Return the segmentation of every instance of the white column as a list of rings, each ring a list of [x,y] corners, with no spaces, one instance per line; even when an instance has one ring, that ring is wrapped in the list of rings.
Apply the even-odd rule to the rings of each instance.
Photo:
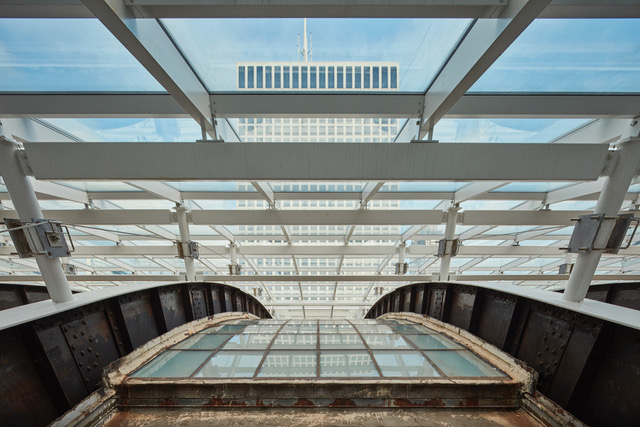
[[[235,242],[231,242],[229,245],[230,253],[230,261],[232,265],[237,265],[237,245]]]
[[[608,216],[617,216],[619,212],[633,177],[637,172],[640,164],[640,138],[631,138],[619,144],[616,160],[610,175],[605,182],[593,214],[604,214]],[[596,270],[603,251],[594,250],[588,254],[578,254],[562,299],[575,302],[581,302],[585,297]]]
[[[31,222],[35,219],[40,219],[44,218],[32,186],[19,161],[18,145],[2,136],[0,131],[0,171],[18,216],[22,222]],[[36,255],[35,258],[51,299],[56,303],[71,301],[73,297],[69,284],[62,268],[60,258],[49,258],[44,255]]]
[[[447,221],[445,230],[445,234],[444,239],[447,241],[453,240],[455,237],[455,230],[456,226],[459,207],[457,206],[453,206],[448,209]],[[439,281],[447,281],[449,278],[449,274],[451,259],[451,254],[446,254],[440,259],[440,264]],[[445,249],[448,250],[449,245],[445,245]]]
[[[188,213],[187,209],[183,206],[178,206],[175,208],[177,215],[180,237],[180,244],[190,242],[191,239],[189,230],[187,213]],[[192,256],[185,254],[184,260],[186,273],[186,277],[187,281],[195,282],[195,262]]]

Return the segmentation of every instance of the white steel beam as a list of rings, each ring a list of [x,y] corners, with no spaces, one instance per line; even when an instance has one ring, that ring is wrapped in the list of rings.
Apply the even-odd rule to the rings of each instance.
[[[348,0],[337,2],[330,0],[304,2],[297,0],[246,0],[240,1],[218,0],[126,0],[125,4],[133,6],[143,4],[144,17],[165,18],[307,18],[481,18],[505,3],[494,0],[471,1],[409,0],[396,0],[392,2],[385,0]],[[606,0],[600,1],[578,0],[552,0],[551,4],[539,16],[547,18],[640,18],[640,7],[632,0]],[[0,6],[0,18],[92,18],[93,16],[79,0],[11,0],[3,2]]]
[[[24,223],[28,223],[36,219],[46,218],[41,210],[29,177],[25,174],[20,158],[21,152],[17,144],[13,141],[5,138],[2,125],[0,122],[0,170],[3,176],[3,181],[9,192],[13,203],[16,209],[18,218]],[[49,258],[43,254],[37,254],[35,258],[40,272],[46,285],[48,293],[54,302],[59,303],[72,301],[73,297],[69,284],[66,279],[59,258]]]
[[[153,19],[139,19],[134,10],[125,6],[123,0],[83,0],[84,4],[122,44],[173,97],[190,116],[194,118],[213,139],[217,139],[214,121],[208,92],[167,33],[160,21]]]
[[[90,204],[91,202],[88,195],[85,191],[78,190],[62,185],[55,183],[37,180],[30,177],[30,180],[33,188],[36,193],[49,195],[61,199],[77,202],[77,203]]]
[[[210,99],[215,99],[214,114],[219,118],[260,117],[371,117],[412,119],[403,127],[395,142],[409,142],[417,132],[416,118],[420,118],[424,97],[421,93],[342,94],[303,94],[223,93],[213,93]],[[546,94],[542,95],[524,94],[473,94],[466,94],[445,114],[445,118],[584,118],[628,121],[637,115],[637,106],[640,101],[640,95],[609,94],[604,95]],[[168,94],[66,94],[30,93],[21,94],[5,93],[0,95],[0,117],[36,118],[63,117],[141,118],[190,117],[183,108]],[[67,141],[60,134],[28,139],[17,132],[16,136],[32,141]]]
[[[304,244],[300,245],[244,245],[242,247],[242,253],[247,256],[262,257],[283,257],[298,256],[303,257],[337,258],[343,256],[355,258],[381,257],[394,256],[397,252],[396,245],[308,245]],[[111,245],[109,246],[77,246],[74,256],[99,256],[120,257],[151,256],[170,257],[176,255],[175,245],[148,246]],[[507,257],[532,256],[559,257],[565,256],[558,246],[464,246],[460,247],[458,256],[484,256],[489,255]],[[412,258],[433,255],[437,252],[437,246],[412,245],[407,247],[406,254]],[[640,246],[635,245],[620,252],[622,256],[640,255]],[[204,258],[224,258],[224,249],[220,248],[220,253],[208,251],[199,254]],[[0,248],[0,256],[9,256],[16,251],[13,247],[5,246]]]
[[[36,178],[51,180],[80,179],[129,180],[136,179],[169,181],[174,180],[351,180],[366,181],[491,180],[499,181],[526,180],[542,181],[565,180],[585,181],[596,180],[610,160],[607,145],[474,143],[443,144],[315,143],[246,143],[238,144],[166,143],[24,143],[31,168]]]
[[[508,182],[498,181],[485,181],[481,182],[475,182],[467,185],[459,190],[456,191],[453,198],[456,203],[461,203],[467,200],[475,198],[481,195],[489,192],[500,187],[504,186]]]
[[[466,35],[429,88],[426,93],[421,128],[417,139],[423,139],[435,126],[438,121],[443,117],[494,62],[545,8],[551,0],[510,0],[508,6],[499,10],[491,17],[497,19],[476,20]]]
[[[637,170],[640,162],[640,138],[625,139],[621,144],[617,158],[617,163],[613,167],[612,174],[607,179],[601,192],[593,214],[604,214],[610,217],[618,214],[633,177]],[[579,253],[563,296],[565,300],[573,302],[581,302],[584,298],[595,273],[603,251],[594,249],[589,254]]]
[[[356,286],[361,286],[360,282],[384,282],[404,283],[431,282],[433,278],[431,275],[407,275],[403,276],[391,275],[297,275],[250,275],[236,276],[203,274],[203,281],[259,283],[270,282],[328,282],[332,284],[338,281],[343,285],[353,282],[359,282]],[[527,282],[545,282],[557,280],[567,280],[568,275],[550,274],[512,274],[480,275],[460,274],[450,276],[450,281],[473,282],[489,282],[493,281],[504,282],[522,281]],[[183,276],[163,274],[156,275],[136,274],[92,275],[76,275],[68,276],[69,282],[104,282],[108,281],[129,282],[179,282],[183,280]],[[594,276],[594,281],[640,281],[640,274],[599,274]],[[9,283],[18,282],[37,282],[43,279],[38,275],[8,275],[2,280]]]
[[[626,137],[638,136],[638,132],[640,125],[637,121],[626,119],[601,119],[591,122],[552,141],[554,143],[574,143],[578,142],[585,143],[610,143]]]
[[[168,185],[161,182],[145,181],[130,181],[125,183],[133,187],[144,191],[152,194],[162,199],[172,201],[178,204],[181,204],[183,200],[180,191],[173,188]]]
[[[442,211],[410,210],[333,210],[329,211],[315,210],[197,210],[191,212],[192,224],[197,225],[297,225],[391,225],[442,224]],[[167,210],[88,210],[44,210],[44,216],[75,225],[140,225],[147,231],[159,234],[166,239],[175,240],[175,235],[164,230],[153,226],[172,224],[171,212]],[[593,213],[589,211],[568,210],[560,211],[547,210],[533,211],[499,210],[465,211],[459,216],[458,224],[474,226],[479,225],[498,226],[502,225],[563,226],[573,225],[572,220],[580,215]],[[8,218],[16,213],[11,210],[4,210]],[[623,211],[626,213],[638,211]]]
[[[551,204],[574,199],[583,196],[600,192],[607,178],[605,177],[601,177],[596,181],[581,183],[549,192],[544,202],[546,204]]]
[[[276,201],[274,192],[272,188],[268,182],[251,181],[252,186],[256,189],[268,203],[271,206],[275,206]]]
[[[369,201],[373,198],[384,185],[384,182],[368,182],[362,191],[361,195],[361,199],[360,201],[362,206],[366,206]]]
[[[231,243],[235,242],[237,240],[235,235],[228,230],[225,226],[219,225],[213,225],[215,226],[211,226],[211,228],[225,238]],[[201,240],[205,240],[203,239],[201,238]]]

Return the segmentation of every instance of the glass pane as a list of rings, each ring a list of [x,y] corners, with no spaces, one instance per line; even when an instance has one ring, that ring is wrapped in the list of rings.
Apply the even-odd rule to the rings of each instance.
[[[374,349],[399,349],[404,348],[408,349],[412,348],[401,335],[397,334],[389,334],[387,335],[363,335],[365,341],[370,348]]]
[[[255,371],[263,357],[263,352],[239,351],[219,351],[207,363],[202,369],[195,374],[195,377],[209,377],[216,378],[239,377],[253,377]]]
[[[244,325],[220,325],[222,326],[217,326],[206,329],[201,332],[204,333],[228,334],[229,333],[234,334],[238,332],[243,330],[246,326]]]
[[[360,333],[365,334],[391,334],[395,332],[388,326],[384,325],[369,325],[363,324],[361,325],[356,325],[356,327]]]
[[[531,143],[544,143],[551,142],[573,130],[583,126],[591,121],[590,119],[443,119],[438,122],[434,130],[434,139],[443,142],[488,142]]]
[[[245,334],[240,335],[236,335],[228,341],[223,348],[225,350],[257,350],[266,349],[272,340],[273,338],[273,334]]]
[[[435,334],[436,332],[429,328],[425,326],[417,324],[406,324],[402,325],[393,325],[393,329],[400,333],[405,334]]]
[[[378,377],[379,375],[369,354],[364,351],[321,351],[320,356],[320,377]]]
[[[212,353],[209,351],[166,351],[144,366],[132,375],[134,377],[189,377],[206,359]]]
[[[288,334],[309,333],[317,333],[317,324],[309,325],[294,325],[288,324],[283,327],[280,333],[283,334]]]
[[[319,324],[319,330],[321,334],[328,333],[334,334],[337,333],[342,333],[355,334],[356,330],[349,324]]]
[[[202,138],[201,129],[197,122],[191,119],[163,118],[154,119],[134,118],[60,118],[44,120],[83,140],[94,142],[193,142]]]
[[[536,19],[469,90],[473,92],[640,92],[640,81],[637,77],[640,66],[637,37],[629,37],[633,34],[640,34],[640,19]]]
[[[374,356],[384,377],[439,377],[439,374],[423,355],[416,351],[406,351],[404,352],[374,352]]]
[[[320,348],[323,349],[339,348],[344,349],[364,349],[365,347],[363,342],[359,335],[355,334],[321,334],[320,337]]]
[[[204,349],[215,350],[228,339],[233,335],[213,334],[196,334],[174,346],[174,348],[181,349]]]
[[[463,347],[445,337],[438,335],[406,335],[405,337],[412,342],[421,349],[426,349],[430,350],[439,349],[459,349],[463,348]]]
[[[307,351],[288,352],[280,351],[270,351],[265,360],[257,376],[260,377],[316,377],[317,373],[317,356],[315,352]]]
[[[439,69],[469,24],[469,19],[308,19],[308,29],[313,35],[313,63],[319,67],[320,81],[318,88],[326,89],[344,88],[345,66],[367,65],[382,61],[387,64],[382,71],[379,66],[374,68],[372,74],[369,66],[364,68],[364,89],[381,88],[381,73],[387,73],[390,66],[397,67],[395,82],[400,91],[424,91]],[[238,65],[272,65],[276,62],[286,63],[284,88],[293,88],[298,86],[289,83],[289,66],[303,62],[292,62],[297,53],[295,47],[296,35],[303,31],[303,19],[162,19],[163,23],[180,48],[210,91],[224,91],[237,90]],[[341,63],[342,71],[330,64]],[[375,80],[372,86],[368,80],[371,74]],[[387,76],[384,85],[389,86]],[[247,79],[246,87],[252,87]],[[328,78],[325,86],[325,72]]]
[[[269,326],[253,325],[249,325],[251,326],[247,326],[243,333],[248,334],[275,334],[280,328],[280,326],[273,325]]]
[[[438,367],[442,371],[449,376],[473,376],[500,377],[504,375],[495,368],[480,359],[472,353],[466,350],[464,351],[426,351],[425,353]]]
[[[96,19],[0,19],[0,66],[2,70],[2,79],[0,79],[0,91],[22,92],[81,91],[85,92],[124,91],[139,92],[152,91],[164,92],[164,88],[145,70],[110,32]]]
[[[274,349],[299,349],[316,348],[317,344],[317,334],[284,335],[280,334],[276,339],[272,347]]]

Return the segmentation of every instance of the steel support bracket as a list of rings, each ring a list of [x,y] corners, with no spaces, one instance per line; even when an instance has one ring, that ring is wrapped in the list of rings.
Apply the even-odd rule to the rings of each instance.
[[[177,248],[178,252],[178,257],[182,259],[188,258],[199,259],[199,252],[198,243],[193,241],[184,242],[176,241]]]
[[[447,256],[448,255],[453,257],[457,255],[459,251],[459,247],[461,246],[461,239],[454,239],[450,240],[444,239],[438,240],[438,250],[436,256],[439,257]]]
[[[75,250],[72,240],[67,227],[58,222],[45,219],[34,219],[33,222],[23,222],[18,219],[13,219],[5,218],[4,222],[12,239],[17,252],[20,258],[28,258],[37,255],[43,255],[50,258],[70,257],[72,251],[69,247],[65,238],[65,234],[68,236],[72,249]]]

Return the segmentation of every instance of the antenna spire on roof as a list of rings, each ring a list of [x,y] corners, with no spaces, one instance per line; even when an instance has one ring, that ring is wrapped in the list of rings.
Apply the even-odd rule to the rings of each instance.
[[[300,48],[300,36],[298,33],[298,43],[297,41],[298,49],[298,60],[302,55],[302,60],[305,62],[310,62],[312,55],[311,49],[308,45],[307,30],[307,20],[308,19],[304,18],[304,22],[303,45],[301,50]]]

